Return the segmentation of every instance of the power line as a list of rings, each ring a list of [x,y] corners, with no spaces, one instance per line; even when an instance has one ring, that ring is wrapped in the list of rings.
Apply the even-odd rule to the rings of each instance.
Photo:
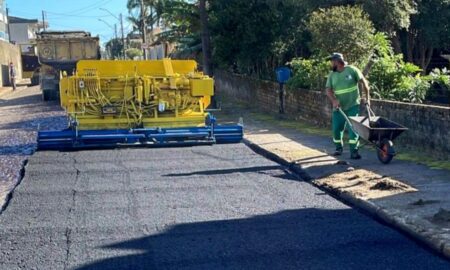
[[[111,17],[111,15],[97,15],[99,16],[91,15],[73,15],[69,14],[55,13],[47,11],[45,12],[48,14],[50,14],[51,18],[54,19],[62,19],[66,17],[86,18],[100,18]],[[53,15],[56,15],[56,17],[53,17]]]
[[[92,9],[95,9],[103,5],[107,4],[113,0],[101,0],[99,1],[94,3],[90,5],[77,9],[73,10],[63,14],[59,14],[62,15],[79,15],[84,13],[84,11]],[[76,13],[78,14],[73,14]]]

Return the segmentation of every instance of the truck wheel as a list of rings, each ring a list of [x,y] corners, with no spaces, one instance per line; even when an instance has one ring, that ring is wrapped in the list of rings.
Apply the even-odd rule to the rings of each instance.
[[[42,90],[42,96],[44,101],[48,101],[51,100],[51,91],[47,90]]]
[[[31,85],[34,86],[39,84],[39,79],[34,77],[32,77],[31,80]]]
[[[395,154],[395,150],[392,141],[388,140],[384,140],[380,143],[379,148],[378,150],[377,148],[377,156],[380,162],[384,164],[386,164],[390,163],[393,158]]]

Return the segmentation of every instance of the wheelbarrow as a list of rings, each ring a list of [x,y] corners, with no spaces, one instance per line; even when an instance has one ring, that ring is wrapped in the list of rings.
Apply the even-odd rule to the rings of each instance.
[[[399,124],[384,118],[376,116],[368,104],[366,104],[367,116],[347,117],[340,107],[339,112],[344,116],[348,124],[354,133],[358,135],[366,144],[371,144],[376,148],[378,160],[384,164],[389,164],[396,154],[393,142],[400,134],[407,130],[407,128]]]

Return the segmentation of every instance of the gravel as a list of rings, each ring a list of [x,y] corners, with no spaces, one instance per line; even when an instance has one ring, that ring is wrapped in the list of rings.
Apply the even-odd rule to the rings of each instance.
[[[56,102],[42,102],[41,95],[38,85],[33,87],[22,87],[15,91],[6,93],[0,96],[0,212],[6,201],[7,196],[18,183],[21,178],[21,170],[25,161],[36,150],[36,137],[38,129],[61,129],[65,127],[67,123],[65,113]]]

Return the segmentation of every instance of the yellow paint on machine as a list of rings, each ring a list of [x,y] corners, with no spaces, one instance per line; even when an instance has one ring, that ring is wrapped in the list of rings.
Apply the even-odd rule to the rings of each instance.
[[[76,71],[73,76],[63,76],[60,81],[60,90],[61,104],[72,121],[77,121],[79,129],[107,129],[151,127],[159,127],[163,128],[174,127],[203,126],[207,114],[205,110],[210,104],[211,98],[214,94],[214,84],[213,79],[197,71],[196,61],[163,59],[164,60],[136,61],[92,60],[82,60],[77,63]]]

